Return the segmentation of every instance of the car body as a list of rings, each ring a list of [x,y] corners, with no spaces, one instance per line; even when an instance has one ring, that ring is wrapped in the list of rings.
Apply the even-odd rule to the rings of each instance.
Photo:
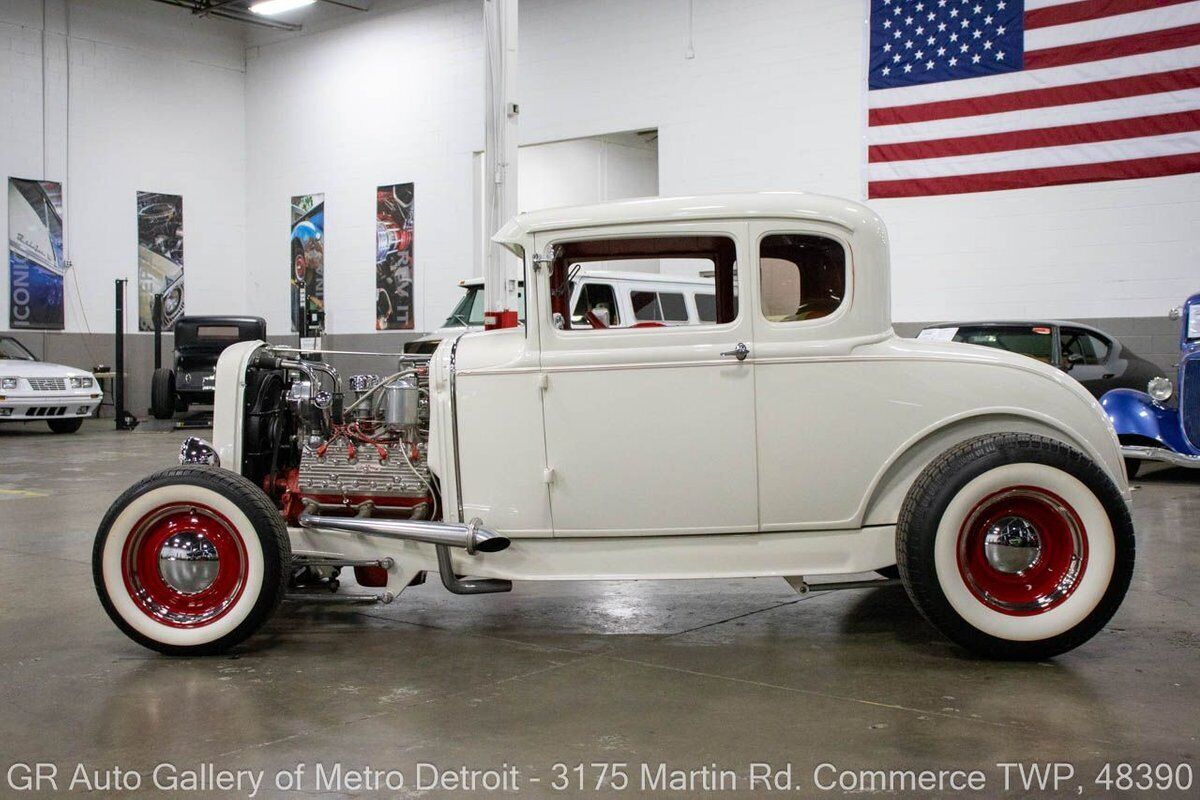
[[[55,433],[66,433],[78,430],[83,419],[91,415],[102,401],[103,394],[98,381],[91,372],[67,366],[40,361],[13,337],[0,335],[0,422],[33,421],[45,421]]]
[[[916,338],[961,342],[1017,352],[1061,369],[1083,384],[1094,397],[1099,398],[1114,388],[1145,389],[1150,380],[1163,375],[1164,369],[1137,355],[1112,335],[1089,325],[1061,320],[1040,320],[1036,321],[995,321],[944,323],[924,328]]]
[[[99,595],[114,622],[137,642],[170,653],[221,652],[262,624],[283,592],[331,581],[343,565],[383,594],[342,599],[387,602],[429,572],[458,595],[508,591],[514,581],[784,577],[800,591],[822,587],[808,578],[897,570],[915,603],[949,637],[981,654],[1004,658],[1043,658],[1074,647],[1103,627],[1128,587],[1134,557],[1127,484],[1118,443],[1097,401],[1061,371],[1014,354],[958,344],[899,339],[892,330],[887,234],[881,219],[860,203],[800,192],[638,200],[521,214],[494,237],[522,260],[528,313],[524,326],[458,333],[429,356],[407,356],[393,375],[352,375],[347,385],[330,363],[302,360],[299,350],[246,341],[227,348],[218,365],[213,444],[190,440],[181,454],[187,466],[149,476],[116,501],[98,530],[94,565]],[[573,265],[651,260],[663,274],[712,275],[717,319],[701,324],[615,327],[596,314],[571,314]]]
[[[153,375],[151,389],[151,411],[156,418],[165,419],[172,417],[176,411],[186,411],[191,404],[209,404],[213,402],[216,366],[220,355],[225,348],[240,341],[261,340],[266,336],[266,321],[259,317],[233,316],[188,316],[178,318],[175,323],[173,367],[156,369]]]
[[[716,312],[712,277],[664,275],[644,271],[579,269],[571,279],[571,312],[578,322],[588,311],[605,314],[611,327],[633,327],[639,324],[661,323],[665,325],[695,324],[713,319]],[[484,326],[484,283],[482,277],[459,281],[465,293],[441,327],[405,344],[404,353],[425,354],[434,352],[442,340],[470,330],[482,330]],[[524,321],[524,283],[519,288],[520,320]]]
[[[1118,435],[1130,471],[1136,473],[1137,465],[1144,461],[1159,461],[1175,466],[1200,468],[1200,292],[1188,298],[1178,312],[1171,312],[1180,319],[1180,353],[1175,383],[1162,379],[1144,390],[1116,389],[1105,394],[1101,402]]]

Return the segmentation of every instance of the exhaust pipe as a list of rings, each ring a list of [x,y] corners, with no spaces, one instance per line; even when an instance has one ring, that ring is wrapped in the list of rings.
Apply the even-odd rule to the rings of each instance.
[[[302,527],[336,530],[395,539],[419,541],[433,544],[463,548],[472,556],[477,552],[491,553],[505,550],[511,542],[508,538],[483,527],[480,519],[476,518],[465,524],[440,522],[372,518],[323,516],[303,512],[298,519]]]

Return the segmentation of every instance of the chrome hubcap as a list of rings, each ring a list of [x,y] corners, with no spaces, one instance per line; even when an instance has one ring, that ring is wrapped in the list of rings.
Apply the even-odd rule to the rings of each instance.
[[[987,562],[996,571],[1007,574],[1022,574],[1038,562],[1042,552],[1041,537],[1036,527],[1029,520],[1019,516],[1006,516],[993,523],[985,533],[983,547]]]
[[[219,558],[215,546],[202,533],[194,531],[182,531],[171,536],[163,543],[158,556],[158,570],[164,583],[179,594],[189,595],[198,593],[213,585],[219,570]]]

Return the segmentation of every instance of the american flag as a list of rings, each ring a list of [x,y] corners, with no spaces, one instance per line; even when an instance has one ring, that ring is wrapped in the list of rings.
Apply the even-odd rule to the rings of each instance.
[[[1200,172],[1200,3],[1193,0],[871,0],[868,123],[868,197],[889,198],[974,192]]]

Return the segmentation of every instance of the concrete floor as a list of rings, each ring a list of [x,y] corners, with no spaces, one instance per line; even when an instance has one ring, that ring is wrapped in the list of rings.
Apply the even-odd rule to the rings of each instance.
[[[519,796],[564,796],[552,790],[555,763],[625,762],[630,773],[629,788],[592,794],[645,796],[641,764],[693,771],[708,765],[734,770],[739,782],[725,796],[763,796],[748,786],[749,763],[793,764],[791,780],[803,796],[819,795],[812,771],[824,761],[843,769],[981,769],[988,783],[979,796],[1005,796],[1003,762],[1071,762],[1078,773],[1056,794],[1101,794],[1092,779],[1105,762],[1189,763],[1196,771],[1200,722],[1195,577],[1200,570],[1200,473],[1161,469],[1136,482],[1135,517],[1140,538],[1138,569],[1125,604],[1108,628],[1084,647],[1048,663],[1010,664],[977,661],[944,641],[917,615],[900,587],[795,596],[782,580],[518,585],[511,594],[460,599],[433,582],[408,591],[392,606],[361,609],[286,606],[266,631],[224,658],[168,659],[142,649],[120,634],[100,609],[92,586],[90,556],[94,528],[111,499],[140,475],[174,463],[179,433],[117,433],[98,420],[72,436],[54,436],[37,427],[0,427],[0,768],[21,761],[55,761],[62,790],[76,764],[141,771],[146,795],[157,763],[267,771],[259,796],[375,796],[368,790],[320,791],[315,784],[316,765],[401,770],[407,786],[384,796],[456,796],[443,790],[416,789],[418,762],[449,769],[517,767]],[[304,792],[286,794],[273,787],[274,775],[305,762]],[[1014,767],[1008,796],[1043,796],[1018,791]],[[584,766],[590,789],[600,771]],[[0,772],[0,796],[12,795]]]

